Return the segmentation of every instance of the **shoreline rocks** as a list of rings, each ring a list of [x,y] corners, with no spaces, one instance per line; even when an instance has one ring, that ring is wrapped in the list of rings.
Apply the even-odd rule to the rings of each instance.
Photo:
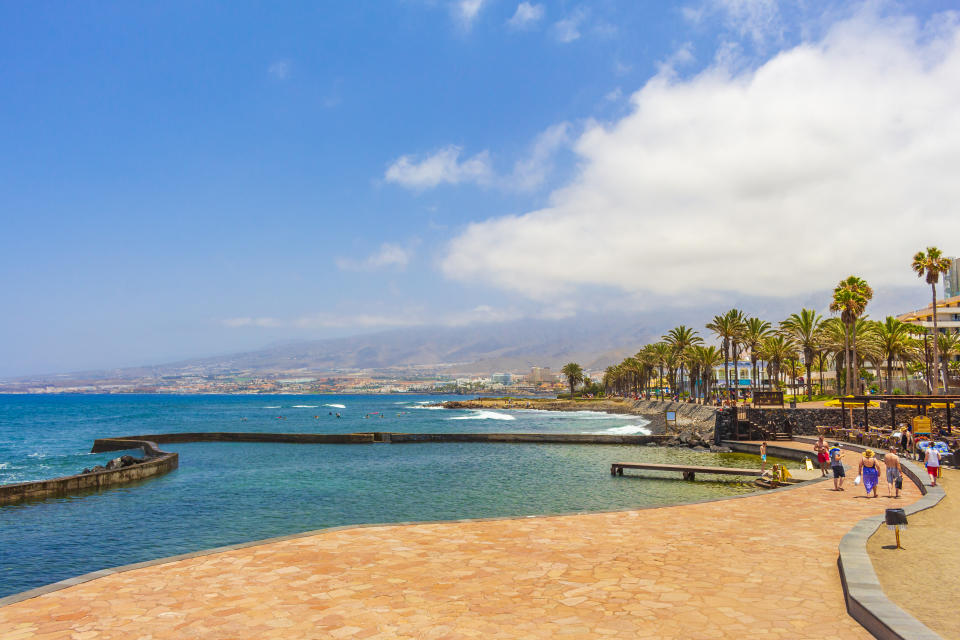
[[[83,475],[104,471],[108,471],[120,469],[145,462],[148,458],[136,458],[130,455],[124,455],[111,460],[104,466],[98,465],[91,468],[86,468],[80,473]]]

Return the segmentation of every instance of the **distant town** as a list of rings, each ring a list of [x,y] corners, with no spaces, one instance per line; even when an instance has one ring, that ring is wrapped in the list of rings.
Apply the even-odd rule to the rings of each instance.
[[[308,374],[301,371],[272,374],[253,372],[186,373],[170,375],[123,378],[68,375],[0,382],[0,393],[10,394],[327,394],[417,393],[426,394],[470,394],[475,393],[554,394],[566,388],[565,382],[548,367],[532,367],[527,373],[497,373],[465,377],[421,372],[371,372]],[[590,372],[599,379],[603,372]]]

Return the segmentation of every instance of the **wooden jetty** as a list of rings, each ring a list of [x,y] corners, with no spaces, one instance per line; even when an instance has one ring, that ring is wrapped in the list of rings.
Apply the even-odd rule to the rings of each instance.
[[[681,472],[684,480],[695,480],[695,473],[753,476],[761,476],[762,472],[758,469],[749,469],[725,467],[716,467],[685,465],[653,463],[612,463],[611,468],[611,475],[623,475],[623,469],[634,469]]]

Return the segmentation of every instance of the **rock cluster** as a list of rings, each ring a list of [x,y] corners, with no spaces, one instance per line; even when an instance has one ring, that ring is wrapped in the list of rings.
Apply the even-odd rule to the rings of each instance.
[[[688,447],[696,451],[708,451],[716,453],[721,453],[732,452],[729,448],[712,444],[709,437],[704,437],[698,430],[684,430],[663,443],[663,446],[678,447]]]
[[[98,465],[92,468],[85,468],[80,474],[88,474],[111,470],[115,470],[141,463],[145,461],[145,458],[136,458],[130,455],[125,455],[109,461],[106,466]]]

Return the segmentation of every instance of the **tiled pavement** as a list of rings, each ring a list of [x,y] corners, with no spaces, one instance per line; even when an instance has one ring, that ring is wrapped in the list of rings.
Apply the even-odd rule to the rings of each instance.
[[[836,562],[839,539],[860,518],[881,512],[893,500],[864,498],[859,486],[835,493],[830,481],[765,495],[677,507],[586,515],[360,528],[330,532],[119,573],[0,608],[0,638],[6,640],[60,638],[144,638],[567,638],[627,637],[672,639],[773,638],[869,638],[868,633],[846,614]],[[920,496],[909,482],[905,504]]]

